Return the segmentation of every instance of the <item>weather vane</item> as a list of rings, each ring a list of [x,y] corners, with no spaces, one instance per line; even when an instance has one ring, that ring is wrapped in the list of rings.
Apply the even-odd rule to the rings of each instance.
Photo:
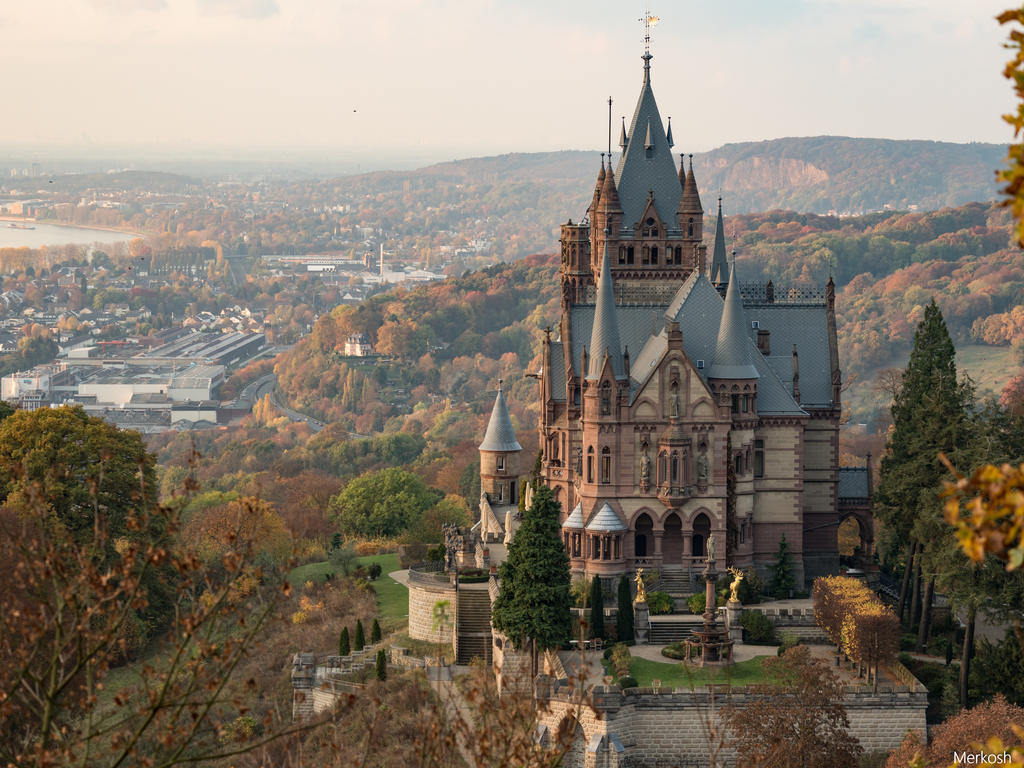
[[[659,23],[660,19],[658,16],[651,15],[649,8],[649,5],[645,5],[645,9],[643,17],[639,21],[643,22],[644,28],[645,56],[650,56],[650,30]]]

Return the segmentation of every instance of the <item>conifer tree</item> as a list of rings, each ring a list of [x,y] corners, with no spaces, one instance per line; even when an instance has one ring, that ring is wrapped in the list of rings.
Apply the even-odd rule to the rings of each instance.
[[[913,349],[892,406],[893,427],[882,463],[880,481],[874,504],[875,513],[885,524],[897,549],[906,552],[904,577],[897,613],[903,617],[911,587],[918,593],[917,580],[911,585],[911,577],[923,546],[922,529],[931,531],[931,523],[940,513],[938,495],[946,472],[938,458],[940,451],[954,460],[970,448],[968,409],[973,399],[973,389],[968,382],[958,382],[955,361],[955,350],[941,312],[933,300],[925,309],[924,315],[915,332]],[[916,535],[914,529],[920,520],[921,524]]]
[[[616,634],[618,642],[633,642],[635,634],[632,595],[628,574],[623,574],[620,578],[618,586],[617,601]]]
[[[347,626],[342,628],[339,638],[338,656],[347,656],[351,653],[350,634]]]
[[[377,680],[384,681],[387,679],[387,666],[386,657],[384,649],[379,649],[376,655],[375,671]]]
[[[361,651],[365,646],[365,633],[361,620],[357,620],[354,637],[354,651]]]
[[[375,617],[371,628],[370,643],[375,644],[381,641],[382,635],[381,629],[378,621]]]
[[[518,650],[531,649],[535,665],[537,651],[560,647],[570,637],[570,584],[569,559],[561,540],[558,516],[559,504],[548,487],[540,484],[534,493],[532,506],[524,513],[522,522],[508,548],[507,560],[499,568],[500,592],[492,607],[492,620],[495,628],[507,635]]]
[[[775,562],[770,566],[771,576],[770,591],[775,598],[788,598],[795,587],[795,579],[793,571],[793,557],[784,533],[780,540]]]
[[[595,576],[592,581],[590,593],[590,603],[591,607],[590,612],[591,638],[605,639],[604,614],[604,601],[601,580],[599,576]]]

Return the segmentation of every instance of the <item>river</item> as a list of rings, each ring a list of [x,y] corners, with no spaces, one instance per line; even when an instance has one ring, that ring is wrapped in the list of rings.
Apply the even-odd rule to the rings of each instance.
[[[58,246],[71,244],[90,245],[96,243],[108,244],[136,239],[135,235],[128,233],[68,226],[61,226],[32,222],[15,222],[19,227],[10,227],[10,220],[0,220],[0,248],[11,247],[21,247],[38,248],[42,246]],[[35,227],[33,229],[22,229],[21,226]]]

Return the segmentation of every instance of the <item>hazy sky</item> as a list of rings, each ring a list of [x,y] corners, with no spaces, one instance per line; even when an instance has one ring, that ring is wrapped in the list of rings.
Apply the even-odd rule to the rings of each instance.
[[[185,153],[200,148],[279,151],[291,148],[343,157],[380,153],[442,159],[508,152],[602,147],[606,141],[607,97],[614,97],[615,123],[633,111],[641,79],[642,29],[640,0],[251,0],[28,0],[0,6],[1,143],[109,146],[131,144]],[[672,115],[677,151],[700,151],[734,141],[817,134],[1005,142],[1011,136],[998,117],[1013,107],[1011,87],[1001,76],[1004,32],[993,19],[1009,0],[661,0],[650,8],[662,21],[653,31],[653,84],[663,116]]]

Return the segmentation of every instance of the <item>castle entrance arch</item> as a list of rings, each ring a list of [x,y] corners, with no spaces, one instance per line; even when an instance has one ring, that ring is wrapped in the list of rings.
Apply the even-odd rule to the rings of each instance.
[[[561,722],[558,731],[558,743],[563,745],[569,743],[569,747],[559,764],[564,768],[585,768],[586,754],[586,738],[582,727],[575,717],[570,715]]]
[[[682,522],[676,513],[672,511],[664,521],[664,533],[662,543],[663,563],[665,567],[673,567],[678,568],[682,567],[683,543]]]
[[[711,530],[710,521],[706,514],[700,513],[694,520],[693,524],[692,545],[692,553],[693,557],[702,559],[706,557],[706,544]]]

